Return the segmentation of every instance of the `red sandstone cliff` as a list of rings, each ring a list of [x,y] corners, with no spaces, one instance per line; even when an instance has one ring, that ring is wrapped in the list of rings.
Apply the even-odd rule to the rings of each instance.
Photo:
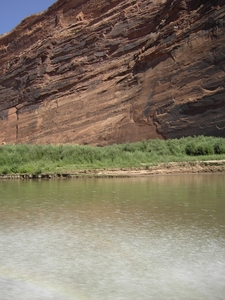
[[[159,0],[59,0],[43,13],[31,16],[24,20],[11,32],[0,37],[0,142],[13,143],[72,143],[109,144],[153,138],[172,138],[198,134],[221,136],[225,137],[225,1],[219,1],[186,0],[187,1]]]

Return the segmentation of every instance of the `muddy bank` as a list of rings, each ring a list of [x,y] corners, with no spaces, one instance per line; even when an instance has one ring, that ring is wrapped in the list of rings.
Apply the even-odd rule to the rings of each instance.
[[[119,177],[130,177],[141,176],[160,175],[169,174],[206,173],[225,173],[225,160],[212,160],[210,161],[203,161],[183,162],[179,162],[161,163],[153,166],[153,165],[142,164],[142,166],[137,168],[121,168],[99,169],[76,170],[72,171],[62,172],[49,173],[37,174],[24,174],[2,175],[1,174],[0,179],[63,179],[70,178],[95,177],[100,178],[104,177],[108,178]]]

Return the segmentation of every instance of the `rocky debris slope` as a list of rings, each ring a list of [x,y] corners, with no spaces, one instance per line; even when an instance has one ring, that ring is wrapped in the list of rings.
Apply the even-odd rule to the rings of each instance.
[[[59,0],[43,13],[27,17],[11,32],[0,37],[0,142],[11,143],[71,143],[101,145],[154,138],[174,138],[191,135],[203,135],[225,136],[225,0],[218,1],[188,0],[184,1],[172,0],[97,0]]]

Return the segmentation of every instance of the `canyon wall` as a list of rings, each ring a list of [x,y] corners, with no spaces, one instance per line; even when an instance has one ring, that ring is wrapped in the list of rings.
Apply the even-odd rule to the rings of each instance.
[[[0,36],[0,143],[65,143],[103,145],[157,138],[178,138],[191,135],[209,135],[225,137],[225,0],[218,1],[134,0],[59,0],[43,13],[30,16],[25,19],[11,32]]]

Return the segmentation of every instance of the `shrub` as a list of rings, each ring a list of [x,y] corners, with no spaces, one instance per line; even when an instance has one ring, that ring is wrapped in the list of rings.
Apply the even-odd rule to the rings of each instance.
[[[181,152],[183,152],[181,148],[181,141],[176,139],[169,139],[171,140],[167,140],[166,142],[168,149],[170,153],[171,154],[177,156],[182,155],[180,154],[184,154]]]
[[[139,149],[140,148],[140,144],[139,146],[140,143],[124,143],[126,144],[122,144],[120,148],[121,151],[124,151],[133,153]]]
[[[9,166],[8,168],[7,166],[3,168],[1,172],[2,175],[6,175],[10,173],[10,171]]]
[[[191,142],[186,145],[185,152],[186,154],[191,156],[206,155],[212,155],[214,154],[214,150],[213,145],[208,142],[203,142],[199,144],[193,143],[195,142]]]
[[[196,144],[193,142],[191,142],[187,144],[185,148],[185,153],[188,155],[192,156],[196,155],[197,149]]]
[[[220,141],[216,143],[215,142],[214,149],[215,154],[225,154],[225,143],[222,143],[222,141]]]
[[[206,143],[201,144],[197,146],[197,150],[196,155],[210,155],[214,154],[214,150],[213,145],[210,144],[205,142]]]

